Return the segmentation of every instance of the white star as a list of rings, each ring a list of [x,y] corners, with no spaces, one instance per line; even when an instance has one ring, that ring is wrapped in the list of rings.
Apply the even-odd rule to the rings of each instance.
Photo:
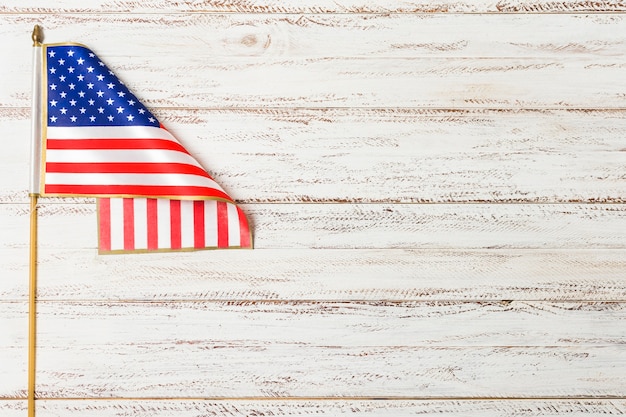
[[[81,114],[84,114],[86,111],[87,110],[83,107],[82,106],[79,110]]]
[[[89,57],[91,57],[91,58],[95,57],[95,54],[91,53],[89,53]]]
[[[128,121],[133,121],[134,117],[135,116],[129,115],[127,117]]]
[[[93,99],[89,99],[88,101],[89,105],[93,105],[92,106],[96,103],[95,102]]]
[[[120,106],[120,107],[117,108],[118,113],[123,113],[124,109],[124,108]]]
[[[103,76],[105,75],[101,75],[101,74],[97,76],[98,81],[103,81],[105,77]]]
[[[75,84],[71,83],[69,85],[70,90],[74,90],[75,88]]]
[[[52,116],[50,117],[50,121],[54,123],[55,121],[56,123],[57,118],[58,117]]]
[[[56,90],[56,86],[57,87],[55,84],[51,84],[50,86],[50,90]]]
[[[90,116],[89,118],[91,122],[95,122],[96,118],[95,116]]]
[[[104,63],[101,61],[98,62],[99,66],[104,66]]]
[[[103,97],[104,91],[103,93],[100,89],[97,93],[98,97]]]
[[[54,57],[55,55],[55,51],[49,51],[49,57]]]
[[[135,101],[131,99],[132,100],[128,100],[128,104],[132,106],[135,104]]]
[[[58,61],[59,65],[64,65],[65,61],[66,60],[60,59]]]
[[[104,114],[104,108],[100,107],[96,110],[98,110],[98,112],[102,114],[103,112]]]
[[[71,116],[70,118],[72,122],[76,122],[77,121],[77,117],[75,116]]]
[[[77,102],[76,101],[72,99],[73,100],[69,100],[71,101],[69,102],[71,106],[75,106]]]
[[[106,99],[107,103],[107,104],[112,105],[114,104],[114,101],[113,100],[109,98],[107,101]]]
[[[79,58],[77,61],[78,64],[81,65],[84,63],[84,59],[83,58]]]
[[[109,114],[108,119],[111,123],[112,122],[114,118],[111,114],[110,116]]]
[[[87,68],[88,72],[91,73],[94,71],[94,68],[90,66],[90,67]]]
[[[69,67],[68,70],[69,73],[73,73],[74,72],[74,68],[73,67]]]
[[[145,112],[146,111],[142,108],[137,111],[141,114],[144,114]]]
[[[153,117],[150,117],[149,120],[152,124],[153,123],[156,121]]]
[[[63,108],[60,109],[61,114],[65,114],[67,113],[67,109],[63,107]]]
[[[108,71],[109,75],[114,75],[114,73],[110,70]]]
[[[59,78],[60,81],[64,82],[66,78],[65,76],[61,75]]]
[[[51,106],[54,107],[55,107],[58,102],[55,100],[51,100],[50,103]]]
[[[111,89],[116,85],[112,83],[110,83],[106,85],[109,87],[107,88]]]
[[[121,91],[119,93],[118,91],[118,96],[120,97],[124,97],[125,95],[125,93]]]
[[[56,68],[52,67],[51,69],[50,67],[50,72],[51,74],[55,74],[56,70]]]
[[[93,83],[89,83],[87,84],[88,88],[89,89],[93,89],[94,85]]]
[[[81,91],[77,94],[79,94],[79,97],[84,98],[85,94],[85,92]]]
[[[61,98],[66,98],[67,93],[65,92],[61,92],[60,94]]]
[[[82,75],[80,75],[77,77],[79,81],[83,81],[84,80],[84,76]]]
[[[68,52],[68,56],[72,57],[74,55],[74,51],[73,50],[69,50]]]

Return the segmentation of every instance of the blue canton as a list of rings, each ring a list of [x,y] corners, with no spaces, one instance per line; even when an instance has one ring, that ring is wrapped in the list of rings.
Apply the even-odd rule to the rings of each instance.
[[[139,101],[130,91],[98,57],[86,47],[75,45],[68,46],[47,46],[46,53],[48,126],[159,126],[158,120]]]

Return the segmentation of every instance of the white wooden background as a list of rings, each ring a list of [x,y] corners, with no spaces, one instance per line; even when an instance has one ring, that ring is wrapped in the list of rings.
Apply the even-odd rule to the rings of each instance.
[[[28,236],[27,191],[30,111],[31,31],[35,22],[44,25],[46,42],[77,41],[95,50],[198,158],[249,214],[255,233],[255,250],[98,257],[94,200],[40,200],[38,417],[155,417],[353,415],[362,416],[590,416],[626,414],[626,5],[622,0],[231,0],[227,1],[103,0],[4,0],[0,14],[0,417],[26,416]]]

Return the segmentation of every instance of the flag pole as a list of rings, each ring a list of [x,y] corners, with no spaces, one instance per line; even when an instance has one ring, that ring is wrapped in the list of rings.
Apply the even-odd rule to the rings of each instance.
[[[28,347],[28,417],[35,417],[36,359],[36,306],[37,284],[37,205],[39,193],[41,127],[41,64],[42,59],[41,54],[43,35],[41,26],[35,25],[32,33],[33,47],[33,70],[31,128],[31,173],[29,190],[30,202],[30,243],[29,266],[29,324]]]

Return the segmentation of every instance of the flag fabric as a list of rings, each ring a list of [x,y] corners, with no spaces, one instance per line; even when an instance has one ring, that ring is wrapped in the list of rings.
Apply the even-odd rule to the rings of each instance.
[[[80,44],[51,44],[42,46],[43,64],[42,87],[43,150],[41,196],[83,196],[98,197],[99,246],[101,253],[214,248],[251,248],[252,244],[248,222],[243,212],[201,165],[92,51]]]

